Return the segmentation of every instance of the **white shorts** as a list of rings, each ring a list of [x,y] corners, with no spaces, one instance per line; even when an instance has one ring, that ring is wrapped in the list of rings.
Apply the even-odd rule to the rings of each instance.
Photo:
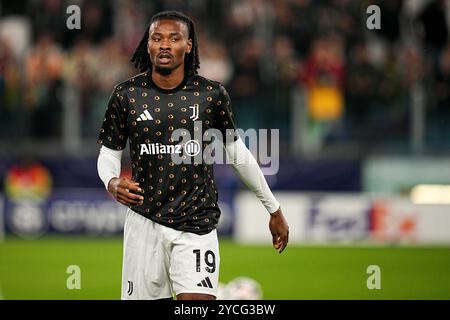
[[[217,296],[218,279],[220,260],[217,233],[216,229],[205,235],[198,235],[193,233],[180,231],[158,224],[128,209],[125,222],[124,234],[122,282],[121,300],[139,300],[172,298],[173,294],[177,295],[181,293],[202,293]]]

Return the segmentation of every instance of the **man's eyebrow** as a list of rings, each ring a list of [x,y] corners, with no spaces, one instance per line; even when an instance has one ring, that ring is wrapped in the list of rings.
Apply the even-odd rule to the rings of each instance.
[[[169,36],[182,35],[184,34],[181,32],[171,32],[169,35]],[[164,34],[160,32],[153,32],[152,35],[156,35],[161,36]]]

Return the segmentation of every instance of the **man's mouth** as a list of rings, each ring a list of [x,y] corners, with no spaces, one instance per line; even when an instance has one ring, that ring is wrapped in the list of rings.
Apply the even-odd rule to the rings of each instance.
[[[163,53],[159,54],[157,58],[158,58],[158,59],[161,64],[165,64],[169,63],[172,58],[172,56],[170,54],[166,53]]]

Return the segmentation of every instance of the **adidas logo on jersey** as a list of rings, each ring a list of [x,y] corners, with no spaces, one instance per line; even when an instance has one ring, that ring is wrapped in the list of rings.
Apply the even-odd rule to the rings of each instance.
[[[198,287],[213,288],[212,284],[209,278],[210,277],[207,277],[199,283],[197,285]]]
[[[141,115],[137,118],[137,122],[138,121],[154,120],[153,119],[151,115],[148,110],[144,110],[144,112],[140,114]]]

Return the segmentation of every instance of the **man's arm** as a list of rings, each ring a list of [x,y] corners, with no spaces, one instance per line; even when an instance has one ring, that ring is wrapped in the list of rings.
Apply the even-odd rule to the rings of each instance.
[[[120,178],[121,166],[121,161],[122,151],[118,151],[110,149],[102,145],[99,155],[97,165],[98,173],[106,188],[113,196],[117,201],[127,206],[133,206],[141,204],[143,200],[143,197],[130,192],[131,191],[142,192],[141,188],[139,188],[139,184],[128,178]]]
[[[227,158],[236,173],[249,189],[254,192],[257,197],[262,203],[270,214],[269,228],[272,235],[273,244],[275,249],[281,253],[286,247],[288,242],[289,228],[283,215],[281,210],[280,205],[273,195],[259,166],[256,160],[240,138],[236,140],[237,141],[225,143],[224,147],[225,147]]]

